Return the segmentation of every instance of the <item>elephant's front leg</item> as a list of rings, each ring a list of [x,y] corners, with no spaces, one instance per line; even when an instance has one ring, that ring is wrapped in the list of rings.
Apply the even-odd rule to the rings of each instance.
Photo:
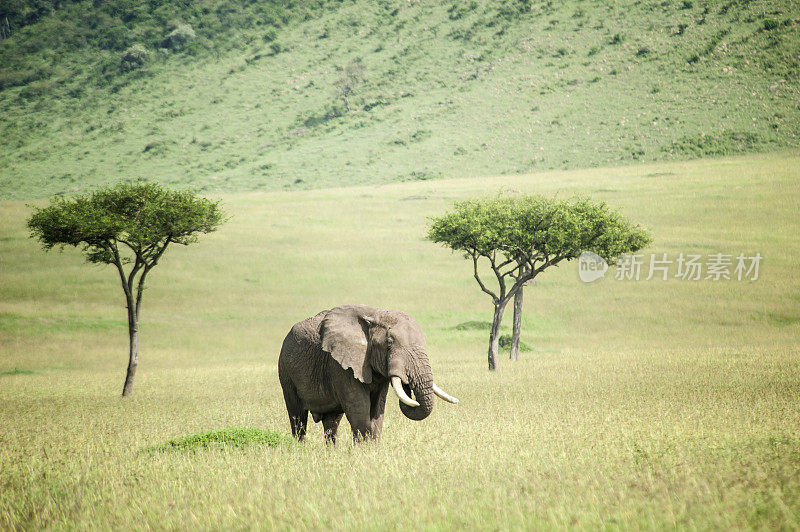
[[[368,439],[372,439],[372,423],[369,414],[369,403],[367,403],[366,408],[351,409],[345,413],[350,424],[353,433],[354,441],[358,442]]]
[[[351,427],[355,441],[361,441],[372,437],[371,401],[369,391],[362,387],[348,390],[346,399],[343,401],[344,405],[345,414]]]
[[[324,435],[326,443],[335,444],[338,427],[344,413],[338,412],[340,413],[330,413],[322,415],[322,422],[324,430]]]
[[[386,398],[389,386],[387,384],[376,390],[371,393],[371,408],[370,415],[371,419],[372,437],[375,439],[379,438],[381,434],[383,424]]]

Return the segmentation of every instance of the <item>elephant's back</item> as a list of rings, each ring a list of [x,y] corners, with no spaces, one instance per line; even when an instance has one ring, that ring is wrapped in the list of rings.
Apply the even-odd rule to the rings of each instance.
[[[284,340],[279,359],[279,364],[291,367],[301,363],[303,359],[317,356],[320,344],[320,331],[321,323],[328,311],[326,310],[295,324],[288,333]]]
[[[329,311],[330,310],[326,310],[295,324],[291,329],[289,334],[297,339],[318,345],[320,342],[320,335],[321,323]]]

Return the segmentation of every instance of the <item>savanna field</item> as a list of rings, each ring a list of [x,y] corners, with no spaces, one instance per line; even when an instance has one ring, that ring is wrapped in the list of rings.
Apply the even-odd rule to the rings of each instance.
[[[200,0],[196,2],[20,0],[0,3],[0,530],[79,529],[523,530],[528,529],[800,529],[800,242],[800,105],[800,7],[789,0],[558,2],[519,0],[444,2]],[[454,202],[503,194],[601,200],[650,232],[639,279],[618,279],[615,265],[593,284],[581,281],[576,260],[547,270],[525,289],[521,359],[513,363],[502,349],[497,371],[486,370],[492,303],[474,281],[471,261],[426,239],[431,219],[452,209]],[[430,417],[417,423],[404,417],[390,391],[381,440],[354,444],[344,419],[336,446],[325,445],[321,425],[311,422],[305,443],[293,442],[277,370],[280,345],[293,324],[322,310],[351,302],[406,311],[422,324],[435,382],[461,400],[455,405],[437,401]],[[147,280],[140,320],[140,361],[132,396],[120,397],[129,353],[126,306],[114,267],[88,264],[76,248],[44,253],[25,225],[35,207],[121,181],[138,179],[191,190],[219,202],[229,220],[191,246],[172,245]],[[715,254],[731,255],[730,279],[709,279],[705,266]],[[678,276],[680,256],[700,255],[704,268],[699,281]],[[735,273],[738,255],[761,257],[758,272]],[[668,260],[667,279],[648,277],[651,257]],[[511,335],[512,305],[507,306],[500,339]]]
[[[695,528],[785,527],[797,526],[800,444],[797,439],[799,387],[797,245],[800,155],[789,153],[707,161],[309,191],[221,195],[231,221],[196,245],[172,251],[154,273],[143,305],[141,363],[133,396],[119,398],[127,352],[124,303],[112,269],[87,266],[77,252],[42,254],[23,228],[28,209],[22,202],[2,202],[2,375],[0,379],[1,469],[0,515],[6,528],[390,528],[688,527]],[[489,320],[490,302],[476,287],[467,261],[423,239],[428,216],[439,214],[457,199],[493,194],[499,189],[549,195],[591,194],[651,228],[655,241],[646,252],[677,258],[678,253],[760,253],[764,256],[757,281],[690,281],[677,278],[630,281],[615,280],[613,267],[601,282],[582,284],[575,262],[550,271],[527,289],[522,341],[531,347],[516,364],[504,359],[496,373],[486,371],[486,329],[471,323]],[[457,406],[439,402],[427,421],[406,420],[390,397],[382,440],[353,445],[345,425],[335,449],[324,446],[320,425],[311,425],[306,443],[152,451],[170,439],[231,427],[250,427],[290,434],[275,366],[281,342],[293,322],[346,301],[407,310],[423,324],[436,381],[462,400]]]

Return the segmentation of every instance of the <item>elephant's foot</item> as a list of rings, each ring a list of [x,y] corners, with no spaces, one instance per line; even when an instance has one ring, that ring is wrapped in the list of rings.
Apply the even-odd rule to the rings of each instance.
[[[354,441],[358,442],[373,438],[372,421],[367,414],[361,416],[353,415],[348,413],[347,416],[352,430]]]
[[[300,442],[304,441],[306,433],[307,425],[307,418],[308,412],[306,411],[298,415],[290,415],[290,423],[293,437],[295,437]]]
[[[324,414],[322,417],[325,439],[326,443],[335,444],[339,424],[343,415],[342,413],[335,413],[333,414]]]

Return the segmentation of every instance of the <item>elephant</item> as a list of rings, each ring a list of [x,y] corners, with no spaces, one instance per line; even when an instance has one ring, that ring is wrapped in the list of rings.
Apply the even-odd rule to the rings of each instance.
[[[425,337],[419,325],[410,315],[399,311],[385,310],[363,305],[346,305],[323,311],[294,325],[283,341],[278,363],[278,372],[293,436],[302,442],[305,436],[309,411],[315,423],[322,420],[325,442],[335,443],[338,426],[344,414],[347,418],[355,440],[377,439],[381,434],[387,393],[390,385],[399,398],[399,407],[405,416],[413,420],[422,420],[429,416],[433,407],[434,395],[453,404],[459,401],[438,387],[434,381],[426,350]]]

